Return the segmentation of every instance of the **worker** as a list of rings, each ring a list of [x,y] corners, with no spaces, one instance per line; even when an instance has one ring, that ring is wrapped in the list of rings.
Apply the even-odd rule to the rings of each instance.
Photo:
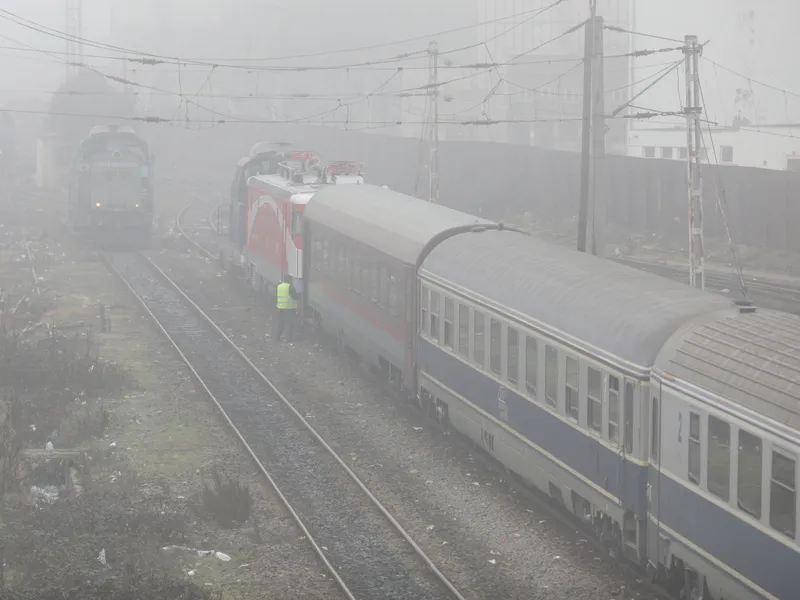
[[[278,312],[275,330],[275,342],[280,344],[284,331],[286,334],[286,341],[291,342],[294,323],[297,306],[297,293],[291,281],[293,279],[288,275],[284,275],[281,282],[277,287],[277,306]]]

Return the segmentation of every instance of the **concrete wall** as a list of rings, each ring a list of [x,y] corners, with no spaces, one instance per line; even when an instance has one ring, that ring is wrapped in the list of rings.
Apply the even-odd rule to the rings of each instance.
[[[577,214],[580,165],[579,154],[506,144],[450,141],[441,144],[441,197],[444,204],[492,219],[510,218],[529,212],[557,219],[570,219]],[[350,159],[364,162],[367,181],[413,195],[417,176],[419,140],[297,125],[258,127],[231,124],[204,131],[189,131],[164,128],[154,130],[153,147],[165,169],[181,164],[200,178],[228,186],[237,160],[257,141],[288,141],[320,152],[324,160]],[[741,167],[709,168],[704,177],[706,233],[710,238],[726,239],[723,221],[718,207],[714,173],[718,174],[719,186],[735,243],[775,250],[800,250],[800,237],[795,233],[800,223],[800,173]],[[631,233],[655,234],[681,243],[687,236],[686,166],[678,161],[611,156],[608,160],[608,221]],[[423,198],[427,187],[424,170],[417,190]]]

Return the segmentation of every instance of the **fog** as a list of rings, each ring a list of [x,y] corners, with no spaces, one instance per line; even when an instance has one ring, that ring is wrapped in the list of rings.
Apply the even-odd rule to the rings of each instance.
[[[377,89],[386,94],[417,88],[428,83],[427,42],[435,38],[444,57],[440,80],[459,79],[442,87],[443,119],[505,119],[516,114],[510,104],[531,102],[523,87],[537,86],[541,74],[522,77],[501,69],[450,69],[480,61],[504,62],[522,53],[528,62],[580,56],[584,42],[581,30],[553,42],[549,41],[588,16],[588,0],[567,0],[535,17],[531,11],[551,5],[553,0],[406,0],[399,2],[368,0],[309,0],[305,2],[232,0],[83,0],[83,38],[131,50],[127,53],[84,45],[84,64],[104,74],[129,80],[138,93],[140,112],[167,118],[190,97],[189,107],[195,119],[214,114],[198,107],[260,119],[304,118],[328,110],[331,125],[344,118],[336,109],[347,98],[366,97]],[[779,90],[800,90],[800,74],[793,66],[795,37],[790,29],[800,15],[800,4],[787,0],[672,0],[668,10],[656,0],[599,0],[598,11],[611,25],[680,41],[688,33],[707,43],[701,65],[707,116],[716,123],[729,124],[739,115],[754,123],[786,123],[800,119],[797,96]],[[6,76],[0,103],[10,109],[41,107],[65,78],[65,43],[58,33],[66,29],[64,1],[7,0],[4,9],[30,22],[21,24],[6,13],[0,21],[0,62]],[[682,58],[680,51],[606,62],[624,90],[607,101],[619,104],[648,85],[664,65]],[[681,110],[683,67],[638,98],[635,105],[666,112]],[[419,121],[425,104],[418,91],[382,117],[362,106],[357,117],[364,123],[390,120]],[[606,54],[680,45],[671,41],[606,31]],[[144,65],[120,59],[142,57],[146,53],[183,60],[203,59],[205,64]],[[257,67],[324,66],[339,66],[331,70],[259,71]],[[412,55],[383,64],[344,68],[357,63],[384,61],[405,53]],[[496,125],[488,134],[492,139],[507,140]],[[472,130],[451,135],[486,136],[486,131]],[[578,87],[564,78],[549,86]],[[233,96],[257,96],[261,100],[245,102]],[[34,32],[30,24],[55,29]],[[299,93],[318,97],[286,99]],[[568,72],[569,62],[552,69]],[[520,86],[508,88],[517,76]],[[413,134],[400,128],[394,133]]]

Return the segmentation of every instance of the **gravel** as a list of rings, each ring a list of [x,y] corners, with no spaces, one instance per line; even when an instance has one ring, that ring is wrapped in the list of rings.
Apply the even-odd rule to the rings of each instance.
[[[571,599],[647,598],[658,596],[597,550],[584,536],[529,503],[499,476],[483,466],[456,435],[438,432],[344,357],[324,348],[310,333],[292,345],[275,346],[269,338],[271,314],[264,308],[272,303],[236,288],[214,266],[185,254],[163,251],[154,258],[237,343],[302,413],[309,415],[315,428],[343,456],[350,456],[350,465],[461,591],[470,598]]]
[[[326,600],[343,597],[289,515],[227,429],[221,425],[217,412],[197,389],[182,362],[149,322],[124,287],[110,274],[93,250],[72,236],[59,219],[63,199],[9,188],[0,198],[0,208],[6,218],[0,225],[0,247],[14,255],[0,270],[0,286],[15,301],[30,288],[30,270],[15,242],[30,238],[44,299],[56,301],[39,321],[58,328],[79,326],[76,335],[93,325],[93,338],[100,346],[100,356],[123,367],[135,381],[136,388],[127,393],[103,395],[103,404],[110,414],[108,436],[85,445],[95,449],[90,471],[92,485],[108,486],[111,490],[126,489],[143,501],[169,488],[168,508],[199,516],[187,524],[188,546],[220,550],[232,556],[231,563],[182,558],[183,571],[195,570],[193,581],[223,590],[226,598],[269,600],[291,598]],[[247,484],[253,502],[251,520],[240,526],[225,529],[197,510],[203,476],[216,467],[223,476]],[[113,330],[100,334],[97,318],[97,303],[105,304]],[[21,288],[11,288],[11,269]]]
[[[450,596],[441,585],[420,568],[421,562],[339,466],[297,422],[267,386],[222,339],[205,324],[172,289],[161,282],[148,265],[136,253],[111,254],[114,264],[170,334],[268,470],[357,599],[445,598]]]

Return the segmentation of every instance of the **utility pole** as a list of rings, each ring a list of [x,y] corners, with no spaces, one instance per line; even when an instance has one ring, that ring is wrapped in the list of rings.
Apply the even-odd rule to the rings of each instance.
[[[439,55],[436,41],[430,41],[428,52],[430,58],[429,69],[429,104],[432,117],[432,122],[429,127],[429,201],[438,204],[439,200],[439,133],[438,129],[439,123],[438,101],[439,97],[438,64]]]
[[[594,16],[594,27],[592,79],[592,161],[589,209],[589,230],[591,237],[591,242],[588,246],[592,255],[603,256],[605,252],[606,200],[606,139],[604,71],[604,22],[603,17]]]
[[[597,17],[592,3],[592,13],[585,26],[584,75],[582,125],[581,187],[578,220],[578,232],[577,249],[582,252],[588,251],[593,254],[603,254],[605,222],[605,182],[604,175],[605,145],[604,91],[603,74],[603,17]]]
[[[688,200],[689,249],[690,272],[689,277],[690,286],[699,289],[705,289],[702,180],[700,171],[702,136],[700,120],[702,112],[698,62],[703,48],[698,43],[698,36],[686,35],[685,40],[686,109]]]
[[[81,40],[75,38],[82,38],[82,0],[65,0],[65,10],[66,26],[65,31],[67,64],[66,65],[66,78],[68,81],[72,74],[77,71],[80,67],[76,65],[83,63],[83,45]]]

